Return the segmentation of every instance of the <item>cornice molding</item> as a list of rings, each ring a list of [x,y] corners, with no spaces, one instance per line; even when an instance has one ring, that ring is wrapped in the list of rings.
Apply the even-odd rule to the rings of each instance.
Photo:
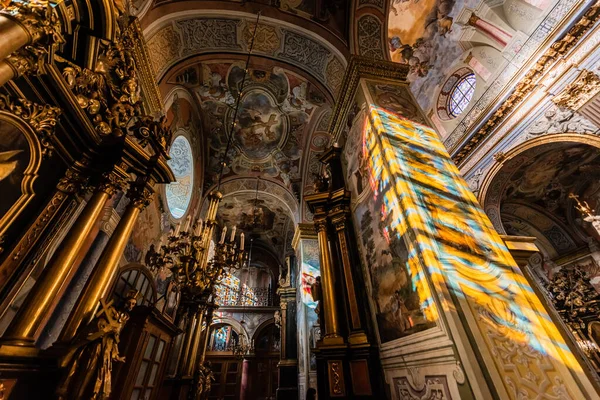
[[[551,68],[564,56],[579,43],[584,36],[595,24],[600,18],[600,1],[598,1],[587,11],[567,33],[563,38],[554,42],[550,47],[538,60],[533,67],[516,86],[514,91],[502,104],[487,121],[483,126],[472,135],[467,142],[460,146],[455,150],[452,158],[455,164],[459,165],[477,148],[478,144],[484,140],[492,134],[496,126],[500,125],[506,118],[510,116],[515,108],[524,101],[527,95],[531,94],[538,85],[544,74]]]

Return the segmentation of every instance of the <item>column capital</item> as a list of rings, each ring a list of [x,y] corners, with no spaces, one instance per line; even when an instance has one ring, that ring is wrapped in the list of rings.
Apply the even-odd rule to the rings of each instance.
[[[154,180],[143,180],[143,181],[132,184],[127,194],[130,199],[132,204],[136,207],[142,210],[150,204],[155,191],[153,188],[154,184]]]
[[[103,191],[112,196],[118,191],[124,190],[127,185],[127,181],[129,177],[126,171],[126,165],[117,165],[111,170],[103,172],[101,175],[100,181],[97,188],[98,191]]]
[[[87,186],[89,179],[89,175],[87,169],[90,164],[89,160],[84,158],[80,161],[78,161],[68,168],[63,177],[59,181],[57,185],[57,189],[62,192],[69,194],[77,193],[83,191]]]
[[[60,34],[61,28],[61,24],[57,15],[54,11],[49,1],[39,0],[25,2],[19,2],[11,1],[7,7],[0,11],[5,16],[18,22],[26,31],[30,37],[29,43],[37,41],[46,36],[54,38]]]
[[[316,229],[317,232],[321,232],[326,231],[327,227],[327,219],[324,217],[320,217],[322,218],[315,218],[314,221],[314,225]]]

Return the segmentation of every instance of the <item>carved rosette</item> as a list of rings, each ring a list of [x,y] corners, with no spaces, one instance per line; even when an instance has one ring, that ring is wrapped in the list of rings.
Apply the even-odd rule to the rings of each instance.
[[[9,112],[25,121],[32,129],[36,134],[42,146],[42,154],[44,158],[51,156],[54,149],[52,139],[58,118],[62,112],[60,108],[48,105],[40,105],[25,99],[14,100],[10,97],[6,95],[0,94],[0,110]]]

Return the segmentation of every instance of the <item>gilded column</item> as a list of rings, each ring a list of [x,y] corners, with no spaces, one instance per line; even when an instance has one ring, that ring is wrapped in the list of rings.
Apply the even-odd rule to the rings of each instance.
[[[201,365],[204,363],[209,339],[210,337],[210,327],[212,322],[214,310],[218,307],[213,303],[210,304],[207,304],[207,308],[205,320],[206,322],[206,327],[205,332],[201,339],[203,339],[200,348],[200,353],[198,359],[198,364]]]
[[[132,231],[142,210],[148,205],[154,192],[152,188],[154,181],[143,180],[133,184],[128,194],[130,201],[126,209],[110,239],[103,251],[98,262],[80,296],[59,338],[59,342],[69,342],[75,335],[80,325],[85,325],[93,318],[100,299],[104,297],[117,270],[121,258]]]
[[[344,344],[344,339],[340,336],[339,323],[339,319],[336,304],[336,293],[334,283],[333,269],[328,240],[327,227],[327,223],[324,218],[319,220],[314,219],[318,234],[318,240],[320,252],[320,259],[323,299],[323,311],[325,322],[325,334],[322,341],[326,345],[339,345]]]
[[[204,319],[204,315],[207,310],[206,305],[198,305],[196,310],[195,317],[196,322],[195,327],[191,336],[191,343],[189,348],[187,360],[185,366],[184,372],[183,376],[193,376],[194,372],[196,368],[196,361],[199,353],[202,335],[202,327]],[[206,342],[204,345],[206,346]]]
[[[188,315],[181,352],[179,356],[176,372],[176,376],[184,376],[186,372],[186,367],[188,362],[191,345],[196,327],[198,324],[197,315],[190,310],[187,310]]]
[[[61,28],[58,18],[49,2],[42,1],[10,2],[0,13],[0,58],[0,86],[12,79],[21,75],[28,69],[34,67],[39,60],[43,59],[44,53],[44,44],[38,48],[28,47],[28,51],[20,52],[18,51],[47,37],[52,40],[45,40],[47,46],[51,46],[55,36],[59,35]]]
[[[113,194],[123,186],[124,179],[127,175],[125,171],[118,166],[113,171],[103,174],[101,183],[96,190],[46,267],[17,314],[7,329],[3,337],[4,342],[19,345],[33,345],[36,339],[36,335],[44,320],[51,313],[54,301],[68,282],[72,270],[81,250],[98,219],[101,215],[106,204]]]

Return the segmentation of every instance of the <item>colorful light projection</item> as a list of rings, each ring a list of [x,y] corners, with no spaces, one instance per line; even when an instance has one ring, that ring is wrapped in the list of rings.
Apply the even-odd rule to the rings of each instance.
[[[317,240],[311,239],[304,239],[301,243],[300,253],[301,255],[301,276],[302,302],[312,309],[316,308],[317,304],[312,297],[311,287],[315,282],[317,276],[320,276],[320,269],[318,248],[318,244]]]
[[[565,366],[581,374],[581,369],[538,299],[516,265],[502,241],[466,184],[437,135],[432,129],[412,122],[376,106],[370,106],[369,125],[365,129],[364,146],[369,155],[371,178],[376,193],[384,196],[385,213],[390,213],[388,234],[407,237],[413,286],[419,293],[422,307],[429,318],[435,318],[433,299],[420,266],[424,266],[445,310],[454,310],[459,306],[465,314],[475,340],[488,348],[478,346],[486,359],[493,359],[498,369],[507,375],[502,382],[512,397],[536,395],[537,386],[527,385],[527,377],[546,382],[544,392],[567,390],[569,398],[577,398],[580,390],[573,386],[565,387],[561,377],[570,375]],[[390,190],[382,191],[391,182]]]

